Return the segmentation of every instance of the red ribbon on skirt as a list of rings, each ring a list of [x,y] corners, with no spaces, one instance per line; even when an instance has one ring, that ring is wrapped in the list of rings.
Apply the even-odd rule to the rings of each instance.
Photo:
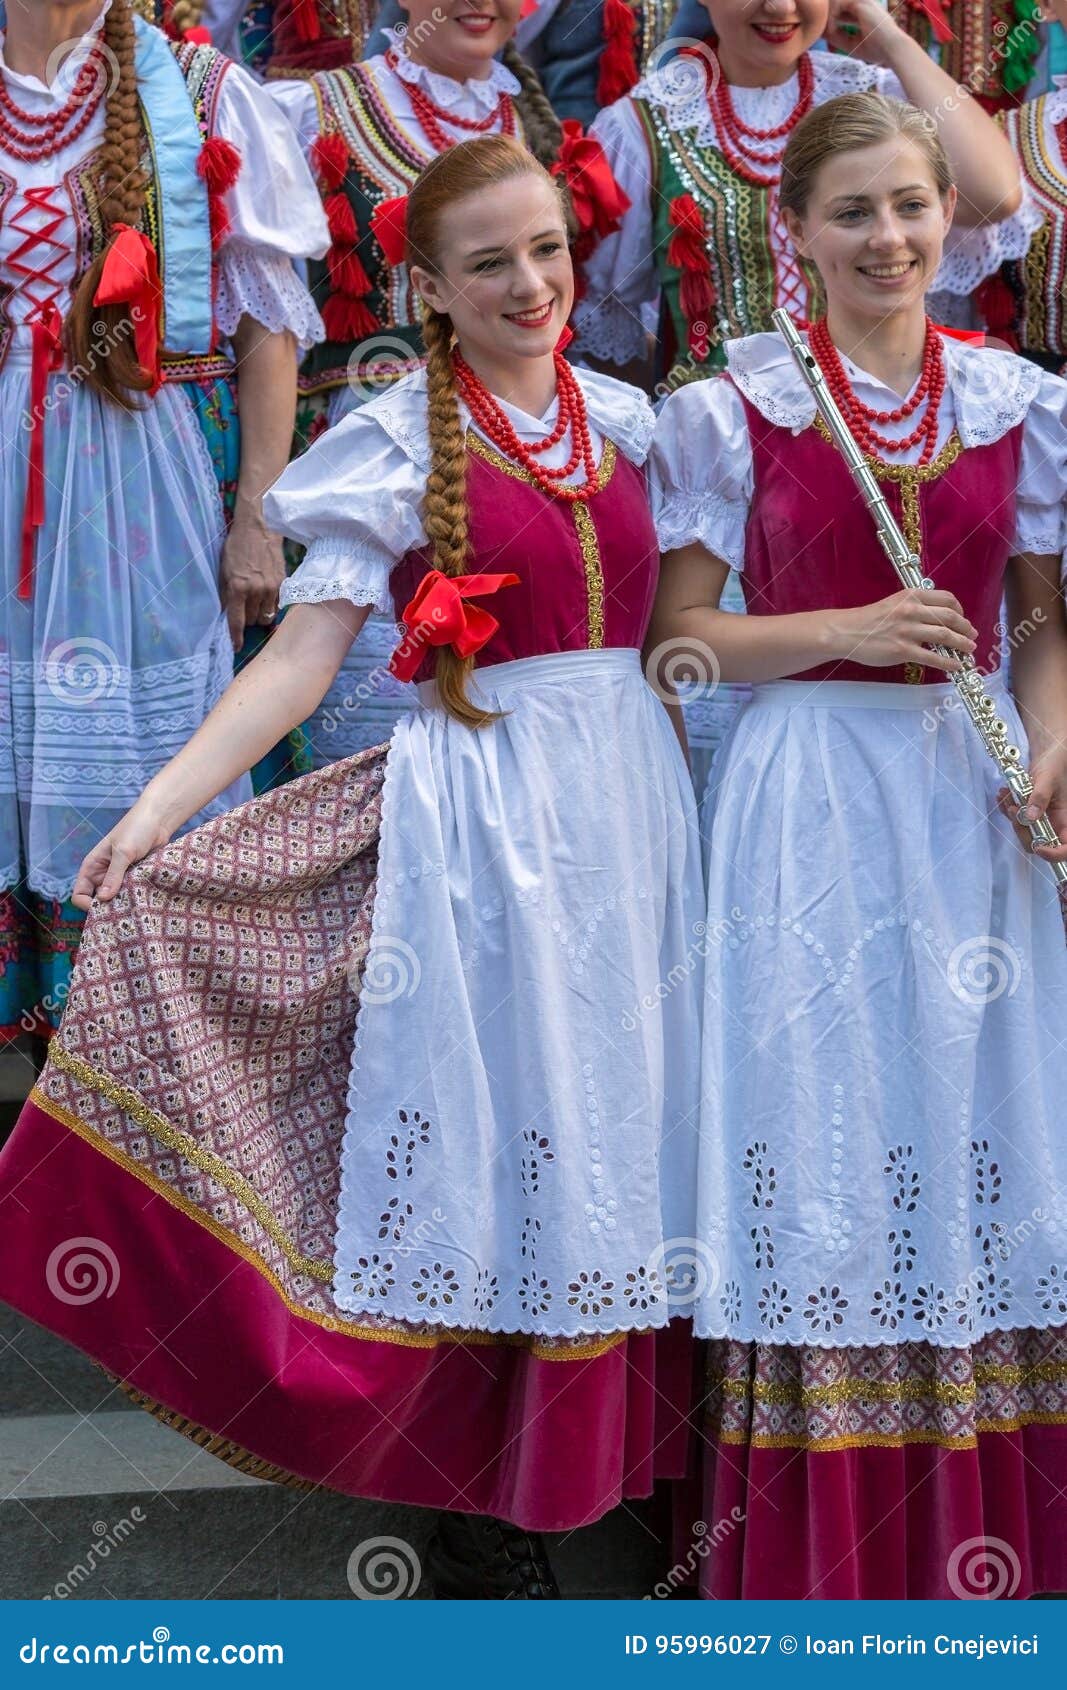
[[[22,525],[17,598],[28,601],[32,596],[34,560],[37,530],[43,524],[45,514],[44,431],[48,376],[63,366],[62,315],[53,301],[31,325],[32,342],[30,391],[28,473]]]

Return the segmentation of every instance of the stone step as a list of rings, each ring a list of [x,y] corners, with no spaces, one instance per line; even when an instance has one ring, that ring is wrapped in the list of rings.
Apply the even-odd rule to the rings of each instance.
[[[83,1413],[99,1410],[141,1412],[118,1387],[111,1384],[103,1372],[82,1352],[0,1302],[0,1427],[6,1415],[57,1414],[76,1411]]]
[[[421,1573],[433,1512],[360,1500],[329,1493],[304,1493],[244,1476],[141,1411],[7,1416],[0,1423],[0,1533],[6,1549],[0,1564],[0,1599],[269,1598],[350,1599],[363,1592],[394,1589],[397,1576],[412,1599],[429,1599],[433,1591]],[[653,1510],[643,1504],[617,1510],[594,1526],[547,1539],[563,1595],[569,1599],[641,1597],[659,1577],[661,1551],[650,1522]]]

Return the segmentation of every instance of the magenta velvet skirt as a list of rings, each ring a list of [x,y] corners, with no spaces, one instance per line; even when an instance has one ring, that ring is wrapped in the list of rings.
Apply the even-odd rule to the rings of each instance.
[[[493,1514],[532,1530],[565,1530],[591,1523],[624,1499],[649,1495],[657,1478],[681,1478],[690,1452],[695,1353],[688,1322],[583,1339],[504,1335],[344,1318],[331,1297],[332,1247],[354,1021],[373,908],[384,750],[380,747],[289,783],[158,849],[130,872],[117,899],[90,912],[64,1016],[37,1084],[0,1156],[0,1300],[85,1351],[143,1407],[235,1467],[280,1483],[396,1502]]]
[[[1008,1599],[1067,1589],[1067,1327],[996,1333],[969,1349],[938,1349],[928,1343],[848,1349],[791,1348],[722,1341],[709,1342],[699,1468],[675,1492],[675,1583],[695,1584],[712,1599]]]

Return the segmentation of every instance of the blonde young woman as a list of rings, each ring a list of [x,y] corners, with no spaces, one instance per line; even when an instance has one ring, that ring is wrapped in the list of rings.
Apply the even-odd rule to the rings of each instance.
[[[707,1559],[704,1592],[712,1597],[925,1598],[1063,1590],[1067,1576],[1067,1155],[1062,1104],[1067,1078],[1067,951],[1051,860],[1067,860],[1067,846],[1021,851],[997,773],[947,679],[970,653],[1034,778],[1033,804],[1067,841],[1067,627],[1058,576],[1063,545],[1067,384],[1014,356],[941,336],[923,310],[958,196],[944,151],[916,109],[869,93],[829,102],[797,127],[783,158],[781,200],[797,252],[818,270],[828,307],[806,338],[933,587],[901,590],[865,506],[781,336],[766,332],[727,343],[727,374],[671,396],[659,417],[652,470],[663,566],[652,637],[710,647],[723,678],[753,686],[713,769],[705,804],[709,946],[704,1013],[698,1237],[716,1265],[694,1323],[709,1343],[702,1517],[744,1521]],[[729,571],[738,571],[748,615],[717,609]],[[1014,644],[1010,692],[1000,672],[1003,594]],[[977,1541],[991,1545],[995,1590],[986,1587]]]
[[[287,469],[267,500],[270,519],[309,549],[282,594],[293,606],[269,646],[84,865],[77,896],[94,905],[89,944],[51,1063],[0,1161],[0,1295],[97,1356],[151,1407],[225,1456],[273,1478],[445,1510],[431,1561],[438,1595],[556,1596],[538,1531],[578,1527],[686,1465],[691,1287],[674,1256],[693,1236],[703,902],[694,806],[685,758],[641,657],[659,562],[642,472],[653,424],[644,396],[614,379],[573,372],[557,348],[574,292],[559,185],[515,139],[493,136],[446,151],[418,179],[407,212],[411,276],[423,303],[428,366],[346,417]],[[406,628],[392,666],[418,685],[418,707],[399,721],[389,746],[309,775],[172,845],[173,830],[322,696],[372,607],[391,604]],[[105,1303],[53,1299],[43,1267],[72,1235],[94,1236],[128,1268]],[[332,589],[302,598],[303,573]],[[167,1200],[145,1207],[143,1183]]]

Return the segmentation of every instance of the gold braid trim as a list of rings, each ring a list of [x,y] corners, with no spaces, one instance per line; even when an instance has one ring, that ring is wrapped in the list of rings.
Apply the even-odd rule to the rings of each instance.
[[[754,1449],[797,1449],[816,1454],[867,1447],[886,1448],[900,1448],[911,1445],[928,1445],[950,1450],[963,1450],[977,1447],[978,1436],[1015,1432],[1032,1425],[1067,1425],[1067,1414],[1040,1414],[1034,1413],[1003,1421],[977,1421],[975,1435],[950,1436],[934,1432],[918,1431],[895,1434],[878,1434],[874,1433],[835,1437],[820,1440],[798,1435],[749,1434],[745,1432],[721,1432],[713,1435],[715,1442],[721,1445],[746,1445]]]
[[[887,1402],[933,1400],[957,1406],[967,1406],[976,1402],[979,1386],[991,1384],[1002,1384],[1016,1387],[1041,1383],[1067,1383],[1067,1363],[1047,1362],[1030,1367],[990,1364],[975,1366],[973,1380],[961,1385],[911,1376],[897,1381],[889,1380],[869,1381],[859,1378],[849,1378],[829,1385],[805,1387],[799,1385],[723,1377],[711,1382],[710,1389],[738,1398],[774,1405],[801,1408],[836,1405],[856,1399]]]
[[[187,1134],[174,1127],[167,1119],[151,1108],[133,1088],[118,1083],[110,1076],[69,1052],[53,1038],[48,1056],[56,1067],[71,1074],[80,1084],[102,1095],[171,1151],[186,1158],[202,1172],[216,1180],[235,1196],[254,1217],[281,1250],[295,1270],[328,1285],[333,1281],[332,1263],[305,1255],[286,1234],[267,1205],[247,1179],[215,1153],[202,1148]]]
[[[927,465],[891,464],[865,453],[864,461],[879,481],[899,483],[901,489],[902,527],[907,545],[916,556],[922,557],[922,534],[919,489],[920,483],[937,479],[955,463],[963,448],[957,432],[953,429],[947,441],[935,458]],[[907,662],[905,669],[906,682],[921,685],[924,673],[923,665]],[[822,415],[816,414],[815,429],[831,446],[836,445]]]
[[[424,1331],[412,1326],[384,1326],[357,1324],[338,1315],[324,1315],[295,1301],[263,1258],[176,1189],[103,1138],[101,1134],[63,1106],[48,1097],[39,1084],[31,1091],[30,1101],[210,1233],[261,1275],[289,1312],[326,1330],[364,1341],[389,1343],[410,1348],[436,1348],[443,1344],[526,1348],[535,1360],[574,1362],[595,1359],[633,1337],[646,1335],[648,1328],[609,1334],[579,1344],[567,1339],[541,1339],[531,1334],[436,1328]],[[132,1092],[63,1050],[54,1036],[49,1044],[48,1061],[71,1071],[90,1089],[101,1092],[154,1135],[157,1121],[182,1143],[177,1147],[164,1138],[160,1141],[184,1154],[185,1135],[179,1134]],[[315,1263],[315,1277],[332,1283],[333,1265],[303,1256],[279,1230],[276,1240],[288,1258]],[[231,1190],[230,1171],[218,1158],[211,1158],[223,1171],[212,1175]],[[120,1099],[128,1097],[138,1104],[142,1113],[137,1115]],[[194,1144],[194,1164],[200,1166],[200,1152]]]
[[[601,554],[594,524],[584,501],[569,501],[569,508],[576,530],[585,573],[588,614],[588,649],[602,649],[604,642],[604,582]],[[466,437],[467,448],[505,473],[530,485],[538,485],[529,470],[513,463],[468,429]],[[614,441],[606,439],[598,471],[596,492],[602,491],[614,473],[617,457]]]
[[[99,1364],[95,1363],[112,1383],[118,1386],[136,1406],[145,1410],[166,1426],[179,1433],[210,1454],[236,1470],[262,1480],[306,1492],[316,1492],[327,1488],[313,1481],[302,1479],[283,1468],[255,1456],[233,1441],[217,1435],[195,1422],[166,1407],[157,1400],[146,1395]]]

